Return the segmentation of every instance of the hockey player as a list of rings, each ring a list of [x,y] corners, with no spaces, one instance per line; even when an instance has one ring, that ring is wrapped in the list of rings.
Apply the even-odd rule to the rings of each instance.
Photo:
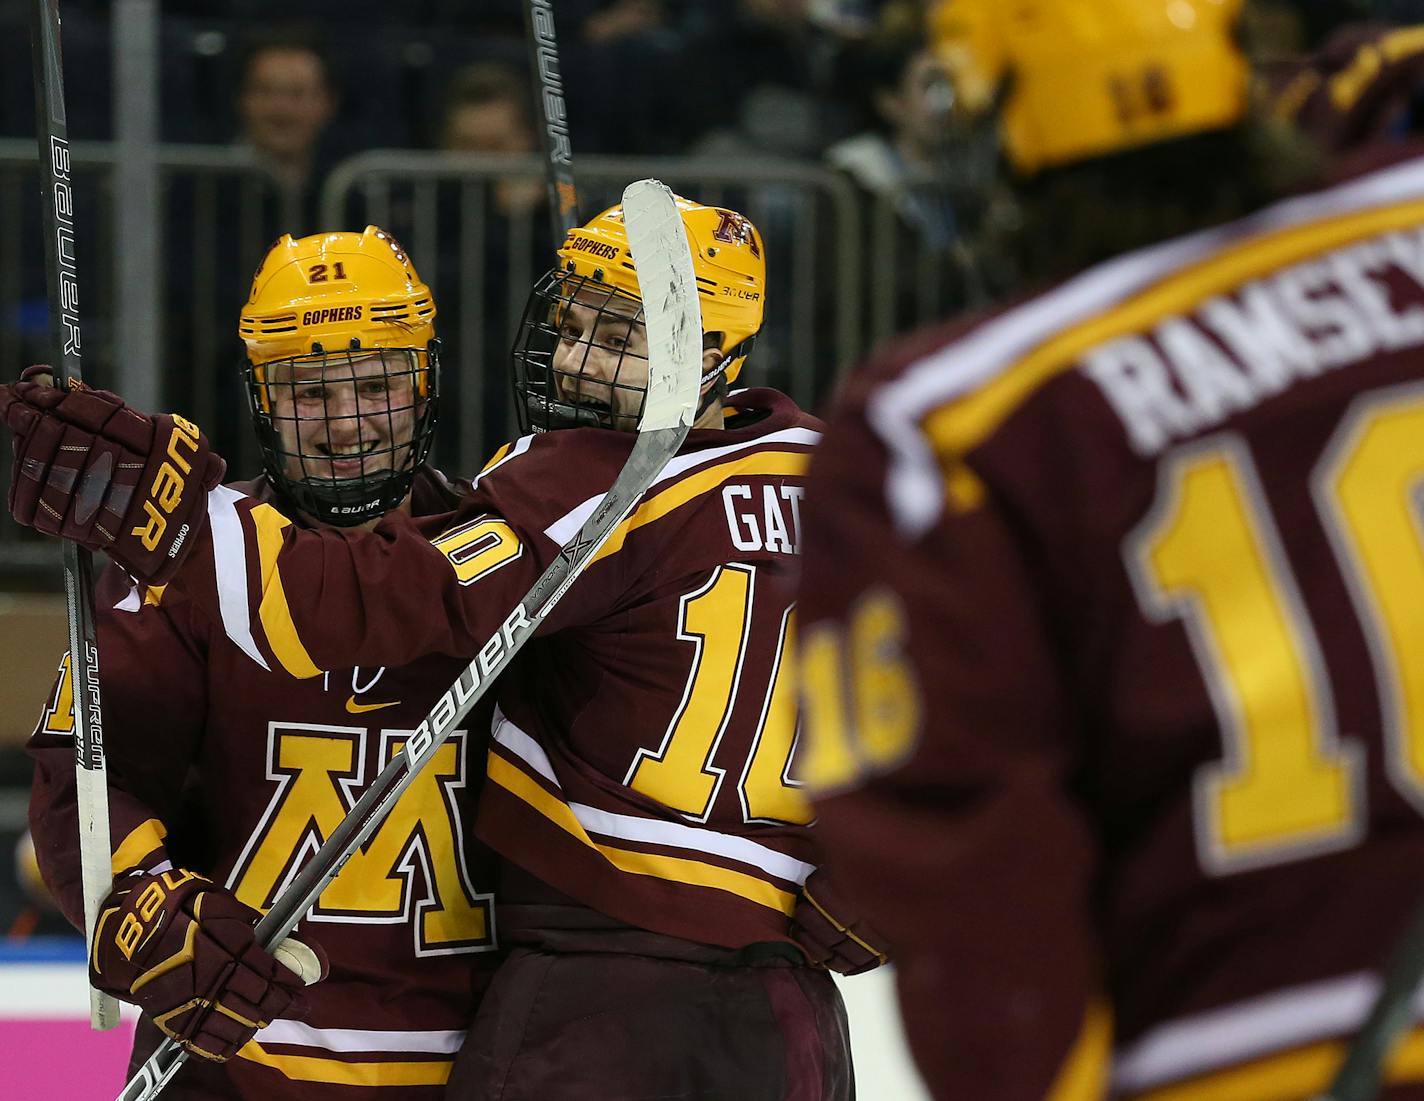
[[[249,637],[228,634],[175,588],[132,588],[120,570],[109,568],[99,581],[99,639],[116,882],[96,929],[91,976],[97,986],[143,1009],[133,1057],[140,1064],[167,1032],[196,1054],[163,1095],[179,1099],[431,1101],[441,1095],[495,945],[490,894],[471,861],[465,795],[482,769],[484,737],[456,734],[301,924],[300,940],[325,949],[330,974],[306,991],[303,1021],[286,1004],[302,984],[254,943],[252,924],[464,665],[441,655],[355,669],[334,665],[320,677],[299,681],[273,671]],[[397,242],[374,226],[362,232],[279,239],[263,260],[240,318],[247,388],[266,466],[262,478],[213,490],[214,501],[261,501],[266,546],[287,530],[367,528],[387,512],[419,516],[450,511],[462,491],[427,464],[440,384],[434,301]],[[29,748],[37,766],[30,816],[41,870],[70,919],[82,926],[72,736],[72,692],[67,664]],[[214,467],[191,456],[197,432],[176,418],[161,442],[174,480]],[[242,559],[241,535],[219,532],[214,551]],[[144,524],[156,524],[167,497]]]
[[[1298,1101],[1323,1091],[1378,983],[1374,976],[1417,901],[1424,853],[1424,554],[1419,517],[1424,447],[1424,161],[1398,150],[1391,165],[1300,195],[1310,160],[1257,122],[1235,0],[950,0],[935,11],[937,38],[965,110],[1001,109],[996,126],[1025,216],[1021,255],[1041,287],[1016,305],[912,337],[860,376],[834,412],[807,486],[802,665],[812,782],[829,848],[897,959],[901,1006],[912,1049],[936,1098]],[[1418,1033],[1389,1071],[1391,1101],[1424,1098]],[[1271,200],[1292,174],[1298,197]]]
[[[504,857],[500,939],[512,945],[450,1085],[458,1098],[847,1098],[852,1090],[844,1011],[829,975],[806,960],[857,971],[883,958],[829,902],[793,761],[798,720],[790,656],[795,620],[790,585],[800,548],[801,477],[819,425],[778,392],[729,391],[762,324],[766,264],[760,234],[740,213],[679,201],[697,272],[705,333],[702,405],[687,441],[500,682],[477,833]],[[628,457],[649,371],[638,284],[619,207],[568,234],[555,268],[534,287],[515,354],[516,394],[526,434],[496,455],[452,514],[424,519],[391,514],[370,533],[302,531],[255,496],[203,491],[196,479],[179,477],[164,523],[189,530],[181,545],[135,537],[160,449],[139,431],[112,432],[79,401],[23,384],[0,390],[0,408],[17,436],[16,514],[25,522],[106,549],[136,577],[164,579],[269,667],[312,679],[341,666],[396,666],[430,655],[497,654],[504,619],[605,493]],[[105,474],[67,474],[117,450],[112,481],[76,492]],[[144,469],[131,496],[119,471]]]

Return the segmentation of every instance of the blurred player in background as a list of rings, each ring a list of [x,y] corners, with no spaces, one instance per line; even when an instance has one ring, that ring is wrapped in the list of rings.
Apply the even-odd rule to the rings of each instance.
[[[1323,1090],[1368,1007],[1379,969],[1417,900],[1424,849],[1424,160],[1408,149],[1374,150],[1373,168],[1324,186],[1308,146],[1261,118],[1242,41],[1240,0],[946,0],[932,18],[961,109],[995,125],[1023,218],[1014,249],[1035,293],[995,313],[913,336],[856,379],[833,416],[807,486],[802,660],[811,778],[828,849],[895,954],[904,1022],[916,1058],[936,1098],[1298,1101]],[[1387,1072],[1390,1101],[1424,1098],[1418,1031]]]
[[[487,780],[480,798],[478,834],[506,859],[499,890],[501,941],[513,946],[457,1064],[449,1096],[533,1101],[658,1095],[695,1099],[842,1099],[853,1091],[844,1008],[825,966],[861,971],[884,959],[834,903],[795,773],[797,714],[791,658],[803,471],[820,426],[778,391],[730,390],[763,322],[766,263],[760,234],[741,213],[679,200],[698,278],[704,330],[702,401],[688,439],[498,685]],[[356,661],[368,668],[498,653],[503,622],[611,486],[631,451],[648,379],[647,332],[620,207],[569,233],[553,270],[533,289],[515,354],[516,394],[525,435],[499,452],[450,514],[422,518],[390,513],[371,533],[302,530],[257,495],[201,491],[194,477],[174,497],[170,523],[190,525],[180,545],[135,538],[139,506],[120,481],[80,494],[65,468],[77,458],[86,468],[117,447],[125,464],[146,468],[162,455],[135,430],[111,438],[87,405],[117,398],[0,387],[0,408],[17,435],[16,513],[24,522],[103,546],[137,578],[163,577],[260,663],[305,678],[301,690],[319,694],[328,671]],[[359,461],[359,451],[330,447],[314,456],[318,469]],[[452,765],[425,777],[433,789],[455,774]],[[377,450],[392,433],[361,434]]]
[[[1334,157],[1348,157],[1355,149],[1368,150],[1382,140],[1424,130],[1424,26],[1396,27],[1368,22],[1341,28],[1313,55],[1275,66],[1270,78],[1274,90],[1273,111],[1306,131]]]
[[[99,580],[99,636],[116,882],[96,932],[91,975],[96,985],[144,1010],[133,1055],[137,1066],[167,1032],[196,1054],[163,1095],[178,1098],[429,1101],[440,1096],[474,1005],[480,967],[495,945],[491,903],[470,861],[465,796],[481,769],[484,737],[455,733],[364,849],[355,855],[301,926],[300,939],[325,949],[330,974],[306,991],[303,1023],[284,1007],[302,984],[254,943],[252,925],[465,663],[434,655],[391,667],[338,668],[302,682],[262,668],[269,663],[241,631],[228,636],[178,591],[152,586],[134,591],[120,569],[108,568]],[[388,512],[417,516],[450,511],[462,491],[425,463],[435,425],[439,380],[434,301],[396,240],[373,226],[362,232],[279,240],[263,259],[241,318],[247,389],[267,468],[260,479],[214,490],[214,501],[261,500],[265,546],[288,529],[368,528]],[[66,666],[28,750],[38,763],[30,813],[40,867],[68,917],[82,927],[72,736],[72,689]],[[241,536],[221,532],[214,552],[241,563]],[[299,660],[300,642],[288,635],[283,660]]]

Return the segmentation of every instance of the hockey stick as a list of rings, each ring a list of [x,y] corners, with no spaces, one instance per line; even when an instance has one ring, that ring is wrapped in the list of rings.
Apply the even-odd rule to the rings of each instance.
[[[1312,1101],[1371,1101],[1377,1094],[1384,1063],[1401,1034],[1412,1021],[1414,997],[1424,976],[1424,904],[1420,904],[1411,916],[1409,924],[1396,942],[1383,974],[1384,980],[1365,1021],[1350,1043],[1345,1059],[1328,1089]]]
[[[44,211],[43,220],[51,334],[58,385],[64,387],[81,382],[81,335],[78,317],[78,291],[69,149],[62,73],[58,0],[32,0],[32,63]],[[100,694],[92,555],[75,543],[65,542],[62,553],[67,610],[76,759],[76,792],[86,945],[91,948],[99,908],[113,884],[107,781]],[[93,1029],[104,1030],[119,1024],[119,1003],[112,997],[90,987],[90,1018]]]
[[[695,416],[701,377],[701,319],[690,249],[671,191],[656,180],[642,180],[626,188],[623,198],[628,234],[642,293],[649,348],[649,383],[634,448],[613,485],[585,523],[505,619],[501,627],[441,698],[256,926],[257,940],[269,950],[288,936],[353,853],[379,825],[401,793],[535,631],[682,444]],[[188,1052],[167,1038],[123,1089],[117,1101],[152,1101],[185,1060]]]
[[[558,247],[570,230],[579,224],[578,198],[572,172],[572,155],[551,0],[525,0],[526,22],[546,166],[554,247]]]

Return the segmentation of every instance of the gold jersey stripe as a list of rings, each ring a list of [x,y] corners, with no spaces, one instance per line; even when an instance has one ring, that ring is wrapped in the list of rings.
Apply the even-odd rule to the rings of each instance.
[[[119,845],[112,855],[112,869],[115,876],[138,867],[142,859],[161,846],[166,834],[166,828],[160,820],[153,818],[144,821],[130,832]]]
[[[594,841],[564,802],[551,794],[525,772],[502,756],[492,752],[488,759],[488,778],[533,808],[580,842],[599,853],[621,871],[728,892],[790,916],[795,906],[795,896],[757,877],[696,860],[624,849]]]
[[[1346,1044],[1340,1040],[1311,1045],[1218,1072],[1199,1076],[1188,1081],[1130,1096],[1126,1101],[1295,1101],[1322,1093],[1344,1059]],[[1382,1081],[1387,1084],[1424,1081],[1424,1029],[1416,1028],[1401,1041],[1385,1064]]]
[[[798,476],[804,474],[810,457],[808,452],[776,451],[768,450],[713,466],[683,478],[646,501],[617,527],[590,564],[621,550],[628,536],[637,529],[658,520],[732,478],[762,475]]]
[[[1400,205],[1348,214],[1251,239],[1175,274],[1124,303],[1053,336],[981,388],[937,407],[924,417],[925,430],[940,458],[949,465],[949,503],[961,509],[975,506],[982,498],[982,489],[957,466],[960,459],[989,436],[1032,395],[1058,375],[1076,366],[1082,354],[1112,339],[1145,330],[1170,315],[1184,313],[1214,295],[1224,293],[1247,282],[1313,256],[1388,232],[1416,226],[1424,221],[1424,200]]]
[[[259,609],[259,618],[272,652],[289,674],[304,679],[320,676],[321,671],[311,659],[299,637],[285,593],[277,561],[283,542],[283,532],[292,523],[273,507],[259,503],[250,513],[255,529],[259,555],[259,567],[263,593]]]
[[[513,442],[507,442],[498,448],[482,468],[480,472],[482,474],[486,473],[501,462],[508,454],[513,446]]]
[[[272,1054],[252,1039],[236,1054],[239,1058],[275,1069],[291,1080],[353,1086],[382,1087],[442,1086],[448,1081],[453,1065],[453,1059],[398,1062],[348,1062],[332,1058]]]
[[[1104,1001],[1098,1000],[1087,1006],[1079,1033],[1047,1096],[1045,1101],[1097,1101],[1106,1096],[1111,1064],[1113,1024],[1111,1011]]]

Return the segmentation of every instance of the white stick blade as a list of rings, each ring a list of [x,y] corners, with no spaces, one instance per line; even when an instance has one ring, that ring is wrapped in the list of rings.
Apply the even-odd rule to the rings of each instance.
[[[695,416],[701,380],[702,327],[695,274],[685,228],[671,189],[655,179],[644,179],[629,185],[623,193],[623,214],[642,296],[649,349],[649,382],[639,431],[647,431],[691,425]]]

